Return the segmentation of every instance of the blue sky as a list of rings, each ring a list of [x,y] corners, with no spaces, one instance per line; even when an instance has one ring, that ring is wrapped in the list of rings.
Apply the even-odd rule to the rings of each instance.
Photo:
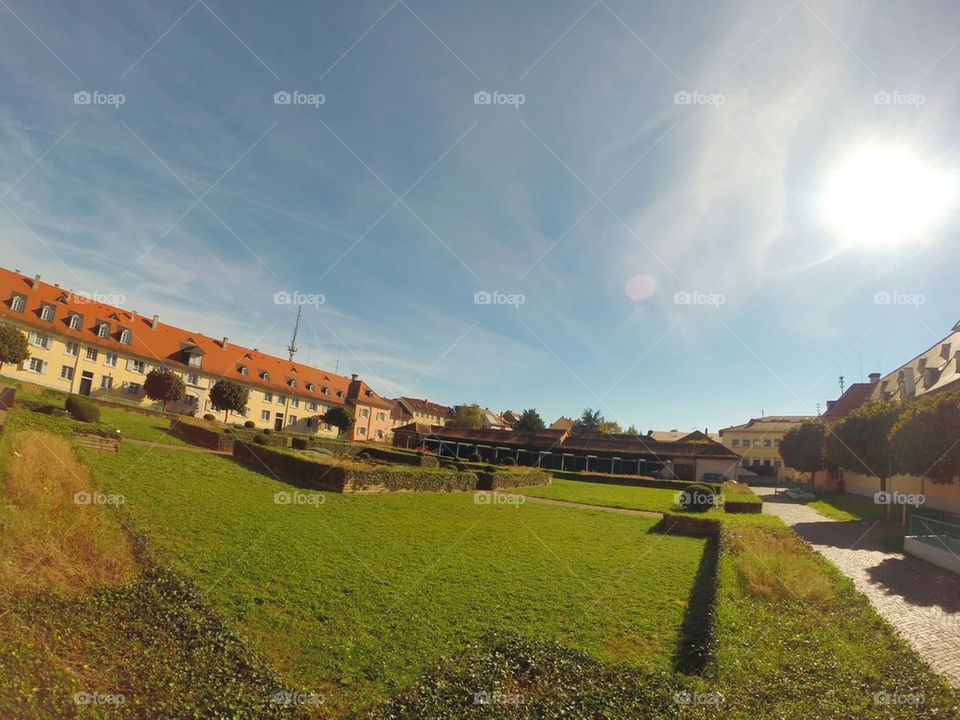
[[[837,377],[888,371],[937,341],[960,317],[956,286],[958,228],[955,204],[896,243],[852,242],[826,217],[824,196],[843,159],[862,145],[904,148],[921,163],[955,179],[958,158],[960,6],[952,2],[825,2],[631,3],[624,0],[493,2],[233,3],[211,0],[142,4],[103,2],[57,3],[0,2],[0,243],[3,264],[74,289],[125,296],[127,308],[282,355],[296,311],[273,300],[279,290],[324,296],[324,303],[305,308],[298,360],[363,375],[382,394],[425,396],[443,403],[475,402],[497,410],[537,407],[547,421],[594,406],[626,427],[714,429],[765,413],[807,414],[837,393]],[[323,95],[323,103],[275,104],[277,92]],[[475,304],[481,291],[524,302]],[[77,92],[103,93],[90,104],[76,104]],[[476,103],[480,92],[501,93],[500,102]],[[876,296],[920,299],[885,305]]]

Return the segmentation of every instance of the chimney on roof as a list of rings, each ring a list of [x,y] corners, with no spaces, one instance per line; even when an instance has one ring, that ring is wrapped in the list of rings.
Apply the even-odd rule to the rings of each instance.
[[[152,318],[152,319],[150,324],[152,329],[156,329],[158,325],[159,320],[159,316],[155,314]]]
[[[837,400],[827,400],[826,403],[826,411],[828,412],[832,410],[837,404]]]
[[[38,274],[36,274],[34,278],[31,282],[31,287],[34,289],[38,289],[40,282],[40,278],[42,277]]]
[[[222,340],[222,347],[227,349],[229,338],[225,336]]]
[[[880,382],[881,374],[877,372],[869,373],[868,377],[871,385],[876,385]]]
[[[351,375],[351,379],[355,381],[357,380],[359,376],[356,372]]]

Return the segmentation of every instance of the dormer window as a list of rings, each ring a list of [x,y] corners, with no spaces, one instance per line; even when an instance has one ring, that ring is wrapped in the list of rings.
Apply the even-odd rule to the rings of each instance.
[[[40,315],[41,320],[45,321],[52,322],[54,318],[54,310],[53,306],[44,304],[41,308]]]
[[[248,375],[248,371],[246,367],[247,366],[241,365],[238,366],[238,371],[240,375],[244,375],[244,376]]]
[[[329,388],[327,387],[323,387],[321,391],[322,394],[324,395],[328,395],[329,393]]]
[[[100,323],[97,328],[97,336],[101,338],[107,338],[110,333],[109,325],[106,323]]]
[[[373,395],[373,394],[372,390],[369,390],[369,389],[365,391],[365,395],[368,397],[372,397]]]
[[[336,394],[338,398],[339,396],[341,399],[344,395],[343,391],[339,391],[339,389]]]
[[[297,387],[297,383],[295,379],[289,379],[287,385],[292,388],[296,388]]]
[[[188,365],[192,367],[200,367],[202,363],[202,355],[190,355],[188,361]]]
[[[82,327],[82,317],[78,314],[73,314],[69,316],[68,325],[69,329],[79,331]]]
[[[307,391],[312,392],[314,391],[315,387],[312,383],[308,383],[306,386]]]
[[[25,305],[25,300],[24,296],[18,295],[13,295],[11,299],[11,309],[16,312],[23,312]]]
[[[269,381],[270,379],[269,373],[265,372],[267,371],[262,371],[260,374],[260,378],[265,381]]]
[[[121,343],[130,345],[132,340],[132,332],[128,329],[122,329],[120,336],[120,341]]]

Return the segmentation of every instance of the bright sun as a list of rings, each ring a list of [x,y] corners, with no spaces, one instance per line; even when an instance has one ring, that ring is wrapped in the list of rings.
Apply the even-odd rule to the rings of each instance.
[[[894,146],[870,145],[856,150],[842,160],[828,181],[824,201],[824,213],[829,224],[839,233],[844,244],[857,246],[880,245],[894,246],[918,240],[945,220],[954,205],[957,195],[956,179],[948,172],[924,160],[908,149]]]

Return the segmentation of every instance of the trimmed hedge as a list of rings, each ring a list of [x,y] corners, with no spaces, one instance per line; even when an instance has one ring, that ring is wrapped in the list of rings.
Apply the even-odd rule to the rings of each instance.
[[[236,437],[232,434],[227,434],[215,426],[203,425],[180,419],[182,420],[172,422],[169,433],[191,444],[219,451],[228,452],[233,449]]]
[[[659,480],[648,476],[612,475],[596,473],[550,470],[554,477],[562,479],[607,484],[665,489],[684,490],[689,485],[691,481]],[[699,483],[713,488],[715,492],[719,492],[721,487],[719,484],[707,483]]]
[[[552,476],[548,471],[537,469],[519,469],[498,469],[493,472],[477,472],[478,481],[477,490],[494,490],[506,488],[515,488],[548,485],[552,482]]]
[[[291,451],[252,445],[238,441],[233,448],[233,455],[238,460],[252,465],[255,469],[266,470],[282,480],[318,489],[342,493],[384,491],[466,491],[475,489],[478,481],[476,475],[470,472],[452,473],[447,470],[401,466],[376,466],[347,461],[338,464],[312,459]]]
[[[762,499],[748,488],[745,483],[735,483],[727,482],[720,487],[725,500],[724,505],[725,512],[734,513],[762,513]]]
[[[80,422],[96,423],[100,423],[100,409],[98,406],[86,399],[75,395],[69,395],[65,401],[65,407],[72,417]]]
[[[402,451],[391,448],[384,448],[370,445],[363,447],[362,453],[366,453],[370,457],[376,459],[394,463],[411,465],[420,467],[431,468],[438,468],[440,463],[438,456],[429,453]]]

